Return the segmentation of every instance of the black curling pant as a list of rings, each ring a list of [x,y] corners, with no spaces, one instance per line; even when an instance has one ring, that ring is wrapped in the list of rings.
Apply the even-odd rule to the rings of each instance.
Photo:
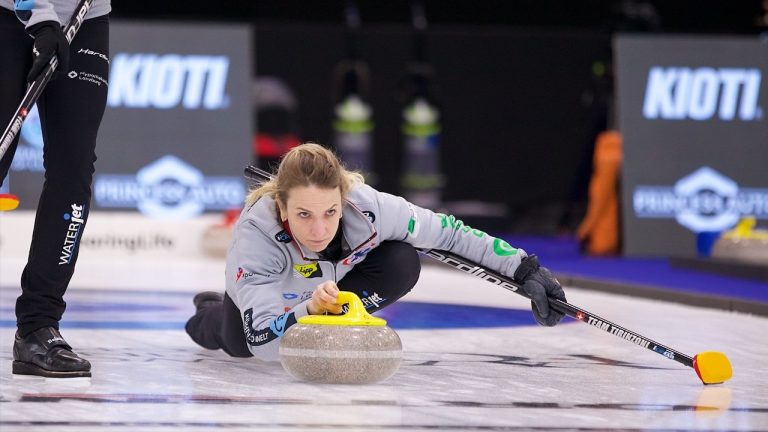
[[[109,21],[107,15],[85,21],[71,44],[69,71],[60,71],[58,77],[49,82],[37,103],[43,133],[45,178],[43,189],[38,204],[28,261],[21,278],[22,295],[17,299],[16,308],[18,333],[24,336],[40,328],[51,326],[57,328],[66,306],[63,297],[74,271],[80,240],[87,220],[91,196],[91,184],[94,171],[96,137],[106,104],[109,67]],[[31,66],[33,39],[26,34],[23,26],[12,11],[0,8],[0,118],[3,130],[19,105],[26,90],[26,76]],[[0,163],[0,183],[6,179],[17,144],[18,137]]]
[[[410,291],[418,280],[421,268],[418,253],[410,244],[392,241],[383,243],[371,251],[362,262],[358,264],[337,283],[340,290],[353,292],[362,299],[375,291],[384,301],[366,301],[366,311],[373,312],[383,308],[394,302]],[[237,357],[252,357],[247,346],[243,329],[242,313],[225,293],[224,302],[201,309],[187,322],[186,331],[197,344],[209,349],[222,349],[230,355]]]

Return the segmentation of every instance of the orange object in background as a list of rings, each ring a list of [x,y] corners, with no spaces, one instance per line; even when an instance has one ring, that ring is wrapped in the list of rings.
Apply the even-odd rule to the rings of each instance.
[[[12,194],[0,194],[0,211],[8,211],[13,210],[17,208],[19,204],[19,198]]]
[[[597,136],[593,161],[593,171],[590,181],[589,188],[588,205],[585,217],[577,229],[577,235],[586,252],[591,255],[610,255],[618,253],[620,244],[619,219],[619,193],[618,189],[622,158],[622,142],[621,135],[616,131],[604,131]]]

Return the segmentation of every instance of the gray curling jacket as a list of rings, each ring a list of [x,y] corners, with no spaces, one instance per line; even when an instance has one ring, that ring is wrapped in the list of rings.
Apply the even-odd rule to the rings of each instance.
[[[307,304],[315,288],[325,280],[339,281],[374,248],[384,241],[393,240],[407,242],[415,247],[450,251],[511,277],[526,253],[521,249],[512,248],[508,243],[465,225],[452,216],[436,213],[409,203],[403,198],[378,191],[361,183],[350,190],[343,204],[342,215],[342,258],[337,261],[325,261],[292,239],[290,232],[281,224],[275,200],[265,196],[243,210],[236,224],[226,263],[226,291],[242,314],[244,334],[251,353],[261,360],[273,361],[278,360],[279,337],[302,316],[307,315]],[[381,300],[374,294],[361,300],[367,307]]]
[[[67,25],[79,1],[73,0],[0,0],[0,7],[16,12],[17,17],[21,20],[29,27],[40,22],[51,20],[59,22],[62,26]],[[111,12],[111,0],[94,0],[92,5],[85,17],[85,19],[93,18],[105,15]],[[22,11],[29,11],[31,7],[31,16],[27,17],[28,13],[19,13]],[[14,7],[15,2],[18,6]]]

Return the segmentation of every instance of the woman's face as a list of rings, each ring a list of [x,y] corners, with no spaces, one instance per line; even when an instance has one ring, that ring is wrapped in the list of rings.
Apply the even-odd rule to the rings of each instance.
[[[278,199],[278,204],[282,220],[288,220],[292,236],[303,245],[314,252],[319,252],[325,249],[334,237],[338,228],[342,214],[342,200],[339,188],[327,189],[312,185],[307,187],[303,186],[291,188],[288,193],[287,203],[283,203]]]

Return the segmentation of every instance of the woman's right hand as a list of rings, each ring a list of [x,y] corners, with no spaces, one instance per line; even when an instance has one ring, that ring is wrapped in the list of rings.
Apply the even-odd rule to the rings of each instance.
[[[339,290],[335,282],[329,280],[322,283],[316,287],[307,306],[308,313],[312,315],[318,315],[326,313],[339,314],[342,312],[342,306],[336,303],[338,298]]]

